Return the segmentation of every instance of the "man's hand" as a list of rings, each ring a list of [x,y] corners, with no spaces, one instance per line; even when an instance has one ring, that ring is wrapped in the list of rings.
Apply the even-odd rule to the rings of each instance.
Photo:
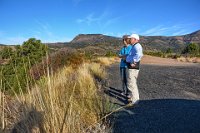
[[[132,63],[131,65],[130,63],[131,67],[135,67],[136,65],[136,63]]]

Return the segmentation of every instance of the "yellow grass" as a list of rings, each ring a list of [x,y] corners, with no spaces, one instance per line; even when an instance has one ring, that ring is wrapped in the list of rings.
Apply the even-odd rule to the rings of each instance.
[[[196,63],[200,63],[200,58],[198,57],[185,57],[181,56],[180,58],[177,58],[178,61],[183,62],[189,62]]]
[[[99,94],[101,90],[97,86],[93,76],[96,76],[101,79],[105,78],[106,74],[104,70],[101,65],[96,63],[90,64],[83,64],[76,70],[70,67],[67,67],[63,69],[56,74],[51,76],[49,75],[39,80],[35,86],[29,90],[27,94],[24,94],[18,98],[15,98],[16,107],[9,106],[5,107],[5,102],[3,97],[3,93],[0,93],[0,104],[1,116],[0,129],[4,129],[9,127],[16,131],[23,133],[24,132],[49,132],[54,133],[58,132],[69,133],[79,133],[88,132],[88,130],[98,130],[102,132],[104,131],[95,127],[95,126],[101,124],[99,120],[101,119],[106,112],[110,112],[109,108],[109,104],[107,100],[103,99]],[[11,119],[12,113],[14,118],[15,119]],[[13,103],[12,101],[9,102]]]
[[[105,71],[103,66],[102,66],[98,63],[93,63],[89,64],[85,64],[89,66],[86,67],[88,67],[91,73],[92,74],[93,74],[95,78],[101,79],[105,79],[107,75]]]
[[[119,58],[115,57],[100,57],[96,59],[96,62],[106,66],[108,66],[114,63],[119,62]]]

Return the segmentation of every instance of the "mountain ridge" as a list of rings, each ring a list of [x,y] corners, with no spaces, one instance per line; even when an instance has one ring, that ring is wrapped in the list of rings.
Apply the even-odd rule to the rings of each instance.
[[[184,49],[187,44],[192,43],[196,43],[200,45],[200,30],[199,30],[189,34],[177,36],[140,36],[140,42],[143,46],[145,51],[146,50],[160,51],[164,51],[169,48],[170,48],[175,52],[180,52]],[[119,37],[109,36],[101,34],[78,34],[73,40],[68,43],[69,45],[67,46],[78,48],[83,48],[89,46],[97,46],[102,45],[106,47],[108,47],[112,46],[118,49],[122,47],[123,45],[122,38]]]
[[[60,48],[67,47],[86,50],[89,51],[94,51],[92,50],[98,51],[98,49],[101,51],[111,51],[115,52],[119,50],[123,45],[122,37],[118,37],[100,34],[78,34],[78,35],[74,37],[72,41],[68,42],[45,43],[43,43],[47,45],[51,48]],[[187,44],[192,43],[196,43],[200,45],[200,30],[196,30],[198,31],[192,32],[193,33],[177,36],[144,36],[140,35],[140,42],[145,50],[150,51],[166,51],[169,47],[174,52],[179,53],[184,49]],[[6,45],[2,45],[0,46],[4,46]]]

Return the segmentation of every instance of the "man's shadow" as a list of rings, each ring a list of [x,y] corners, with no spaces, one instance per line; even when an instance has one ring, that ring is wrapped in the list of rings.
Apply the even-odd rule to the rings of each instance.
[[[176,99],[156,99],[152,100],[142,100],[136,105],[131,106],[122,108],[120,111],[114,113],[107,118],[111,123],[112,131],[114,133],[136,133],[134,132],[141,133],[200,133],[200,101],[196,100]]]
[[[104,92],[106,94],[109,96],[114,98],[121,102],[123,105],[128,104],[128,100],[127,96],[123,95],[122,96],[122,91],[112,87],[109,87],[105,89]],[[119,104],[120,105],[119,103],[115,103],[115,104]]]
[[[44,120],[42,112],[37,111],[33,106],[29,111],[27,109],[27,113],[24,114],[22,119],[17,123],[14,125],[12,130],[11,133],[22,133],[20,132],[28,133],[34,131],[32,130],[37,130],[37,132],[44,133],[45,133],[45,130],[43,126],[43,118]]]

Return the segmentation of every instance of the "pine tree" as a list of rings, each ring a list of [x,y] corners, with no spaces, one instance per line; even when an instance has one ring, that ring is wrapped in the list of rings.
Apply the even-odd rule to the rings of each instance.
[[[16,51],[13,52],[10,60],[8,64],[1,66],[2,72],[2,76],[0,77],[3,81],[3,85],[6,90],[10,90],[12,88],[17,92],[19,92],[19,90],[26,91],[27,86],[30,85],[31,85],[32,81],[30,74],[29,76],[29,71],[32,66],[37,63],[41,61],[42,57],[45,56],[46,53],[48,49],[46,45],[42,44],[40,40],[36,40],[35,38],[31,38],[25,42],[20,46],[16,46]]]

